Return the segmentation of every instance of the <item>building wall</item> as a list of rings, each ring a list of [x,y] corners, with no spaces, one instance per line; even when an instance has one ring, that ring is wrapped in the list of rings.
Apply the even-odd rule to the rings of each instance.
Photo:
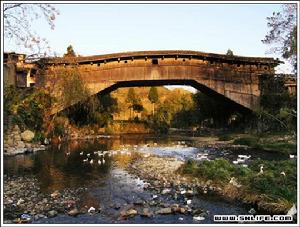
[[[5,65],[4,63],[3,71],[4,87],[15,86],[16,84],[16,68],[14,64],[10,63],[6,63]]]
[[[13,52],[14,53],[4,53],[4,86],[14,86],[22,88],[25,87],[29,87],[35,84],[35,73],[32,72],[36,72],[35,65],[31,63],[26,63],[25,61],[25,57],[27,57],[23,54],[17,54]]]

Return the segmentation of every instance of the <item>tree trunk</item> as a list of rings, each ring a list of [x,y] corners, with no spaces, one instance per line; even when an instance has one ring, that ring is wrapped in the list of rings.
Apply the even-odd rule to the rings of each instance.
[[[152,103],[152,114],[154,118],[155,110],[155,103]]]

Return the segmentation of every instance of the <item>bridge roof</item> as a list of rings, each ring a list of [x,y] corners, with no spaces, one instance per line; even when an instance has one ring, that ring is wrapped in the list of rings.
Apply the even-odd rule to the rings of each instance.
[[[222,61],[239,62],[253,64],[270,64],[275,66],[283,62],[275,58],[257,57],[247,57],[243,56],[219,54],[202,52],[198,51],[184,50],[158,50],[156,51],[138,51],[128,52],[116,53],[101,55],[84,56],[74,57],[70,57],[48,58],[46,62],[50,64],[53,63],[59,64],[72,62],[81,63],[94,62],[108,60],[115,60],[119,59],[123,60],[126,59],[135,58],[152,57],[152,58],[165,56],[163,57],[173,56],[198,58],[202,59]]]

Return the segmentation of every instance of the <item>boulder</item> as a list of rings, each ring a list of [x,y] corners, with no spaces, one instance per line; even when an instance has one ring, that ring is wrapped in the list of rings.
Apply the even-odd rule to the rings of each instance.
[[[20,133],[20,128],[17,126],[19,125],[15,125],[12,131],[12,133],[16,133],[14,134]]]
[[[13,146],[14,144],[14,142],[12,138],[8,138],[6,142],[7,145],[9,146]]]
[[[13,137],[14,141],[21,141],[22,138],[21,138],[20,134],[15,135]]]
[[[34,132],[33,132],[29,130],[25,130],[22,134],[21,132],[21,137],[23,141],[30,142],[31,142],[34,137]]]
[[[22,141],[18,141],[16,145],[16,148],[25,148],[25,143]]]
[[[30,148],[28,149],[32,148],[32,144],[30,143],[25,143],[25,148]]]

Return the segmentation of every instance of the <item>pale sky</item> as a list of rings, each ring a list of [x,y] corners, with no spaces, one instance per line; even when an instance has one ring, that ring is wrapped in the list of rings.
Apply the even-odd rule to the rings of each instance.
[[[225,54],[228,49],[232,50],[235,55],[266,57],[280,57],[273,54],[265,54],[269,47],[261,42],[268,30],[266,17],[271,16],[274,11],[280,11],[282,5],[273,3],[267,4],[254,4],[55,4],[60,13],[55,22],[55,29],[51,30],[47,23],[42,20],[37,21],[32,24],[32,28],[43,37],[47,38],[53,51],[61,56],[66,50],[67,46],[71,44],[78,55],[95,55],[128,51],[151,50],[191,50]],[[16,51],[14,45],[6,45],[5,51]],[[288,72],[287,63],[280,71]],[[17,51],[24,51],[18,47]]]

